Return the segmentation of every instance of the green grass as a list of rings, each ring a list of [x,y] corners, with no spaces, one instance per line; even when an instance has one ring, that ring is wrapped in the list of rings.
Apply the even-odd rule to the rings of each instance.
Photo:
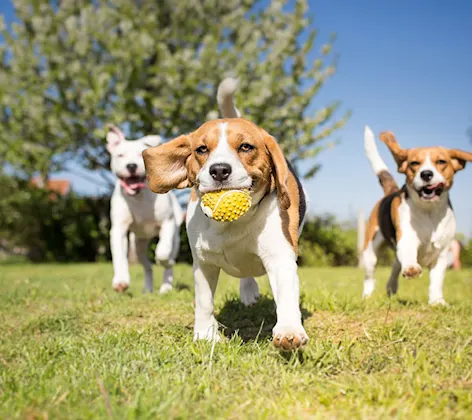
[[[275,321],[274,306],[266,278],[261,280],[262,299],[252,308],[243,308],[238,300],[238,281],[223,275],[217,289],[216,314],[228,339],[212,348],[211,343],[192,343],[193,289],[190,266],[176,267],[176,290],[165,296],[142,295],[143,275],[139,266],[132,266],[133,280],[129,295],[117,295],[111,288],[112,269],[110,264],[90,265],[0,266],[0,418],[112,418],[116,419],[153,418],[391,418],[472,418],[472,272],[448,273],[444,296],[451,305],[448,309],[427,307],[427,278],[401,282],[399,298],[389,301],[384,293],[388,269],[379,269],[376,295],[367,302],[361,302],[362,272],[347,268],[300,269],[304,323],[310,338],[309,346],[302,355],[283,356],[271,346],[270,333]],[[155,269],[156,281],[161,272]]]

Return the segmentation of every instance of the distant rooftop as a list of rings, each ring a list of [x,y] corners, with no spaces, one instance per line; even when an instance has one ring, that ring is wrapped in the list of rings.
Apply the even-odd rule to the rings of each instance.
[[[71,186],[70,181],[63,179],[58,179],[48,180],[45,187],[43,183],[39,178],[36,177],[31,180],[31,184],[57,193],[58,194],[63,196],[66,195],[70,192]]]

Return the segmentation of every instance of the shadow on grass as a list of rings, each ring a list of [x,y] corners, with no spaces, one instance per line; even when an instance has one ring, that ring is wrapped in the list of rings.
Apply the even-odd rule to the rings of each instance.
[[[413,306],[421,306],[422,304],[419,300],[413,299],[395,298],[391,298],[391,302],[394,303],[404,306],[408,307]]]
[[[266,340],[272,338],[272,329],[276,323],[276,307],[273,299],[263,295],[259,299],[254,305],[247,307],[240,302],[239,298],[233,298],[226,300],[224,306],[216,316],[218,321],[223,325],[223,332],[225,336],[229,338],[237,332],[243,342],[247,342],[256,340]],[[312,313],[305,309],[302,301],[301,311],[303,321]]]
[[[180,283],[178,283],[174,285],[174,289],[178,291],[189,290],[190,290],[190,287],[186,284]]]

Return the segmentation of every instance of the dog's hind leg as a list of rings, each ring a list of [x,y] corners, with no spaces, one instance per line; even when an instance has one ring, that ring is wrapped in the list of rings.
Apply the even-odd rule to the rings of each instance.
[[[173,242],[172,247],[171,260],[174,264],[176,262],[180,249],[180,226],[176,226],[176,230],[175,230]]]
[[[371,296],[374,290],[375,286],[375,279],[374,275],[377,262],[377,253],[384,240],[383,236],[380,231],[376,231],[372,240],[368,242],[363,252],[362,256],[362,260],[365,273],[365,277],[362,297],[367,298]]]
[[[154,289],[153,286],[153,275],[151,262],[148,257],[147,253],[149,242],[149,240],[144,238],[136,238],[136,249],[137,257],[143,267],[144,271],[144,276],[145,280],[143,289],[143,293],[149,292],[152,293]]]
[[[166,293],[172,289],[173,277],[173,266],[175,262],[174,250],[176,241],[175,236],[178,235],[178,227],[173,219],[166,219],[161,226],[159,234],[159,241],[157,245],[155,254],[156,262],[163,266],[164,270],[163,280],[160,289],[160,293]]]
[[[401,270],[401,265],[397,258],[395,259],[389,279],[387,285],[387,292],[388,296],[391,296],[396,294],[398,290],[398,280]]]
[[[258,285],[256,281],[252,276],[247,278],[240,278],[240,300],[245,306],[249,306],[255,304],[260,297]]]

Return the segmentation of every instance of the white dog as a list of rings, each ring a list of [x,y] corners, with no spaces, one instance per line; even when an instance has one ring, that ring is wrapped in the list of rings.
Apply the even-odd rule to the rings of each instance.
[[[147,256],[147,251],[150,239],[158,235],[159,239],[155,254],[156,262],[160,263],[165,269],[162,283],[160,289],[160,293],[165,293],[172,289],[173,275],[173,268],[179,249],[180,241],[179,232],[183,219],[183,213],[178,201],[173,193],[157,195],[150,191],[146,179],[142,152],[147,148],[161,144],[161,136],[147,136],[138,140],[130,141],[126,140],[124,135],[118,128],[110,126],[107,136],[107,148],[111,156],[111,170],[117,177],[115,188],[111,199],[111,229],[110,236],[114,273],[112,284],[113,288],[118,291],[124,291],[129,287],[130,281],[128,262],[128,244],[127,233],[131,232],[135,238],[136,255],[144,268],[145,278],[144,292],[153,292],[153,283],[152,266]]]
[[[303,327],[299,302],[299,281],[296,262],[297,256],[298,237],[306,211],[306,204],[304,191],[274,138],[261,128],[246,120],[239,118],[208,121],[194,132],[180,137],[158,147],[147,149],[143,153],[147,174],[152,192],[165,193],[174,188],[193,187],[187,213],[187,230],[194,262],[195,300],[195,316],[194,339],[218,340],[217,323],[213,314],[213,301],[220,270],[240,279],[241,299],[249,304],[255,302],[259,295],[258,287],[254,277],[268,274],[277,309],[277,323],[273,329],[274,345],[286,351],[304,347],[309,339]],[[217,222],[203,214],[200,204],[202,194],[216,190],[249,188],[252,196],[252,205],[247,213],[234,222]],[[220,86],[218,100],[221,110],[226,100],[227,110],[223,115],[238,116],[239,112],[228,103],[235,85],[228,84]]]

